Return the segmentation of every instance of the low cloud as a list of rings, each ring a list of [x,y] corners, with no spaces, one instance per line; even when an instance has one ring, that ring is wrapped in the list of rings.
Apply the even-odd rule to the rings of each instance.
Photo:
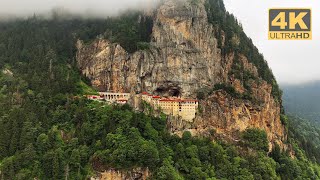
[[[70,14],[85,17],[105,18],[105,17],[118,15],[120,13],[128,9],[140,10],[147,9],[151,9],[157,6],[159,0],[22,0],[0,0],[0,18],[3,19],[17,18],[18,17],[22,18],[32,16],[33,14],[40,15],[48,15],[52,14],[52,11],[60,11],[67,12]]]

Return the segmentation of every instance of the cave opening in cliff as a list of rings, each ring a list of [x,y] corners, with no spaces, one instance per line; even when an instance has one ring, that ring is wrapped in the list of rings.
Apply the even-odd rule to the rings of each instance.
[[[181,96],[182,92],[181,94],[181,88],[177,87],[173,86],[175,87],[169,86],[170,87],[166,86],[162,86],[158,87],[155,91],[155,92],[157,95],[168,96],[173,97],[177,97]]]
[[[166,96],[167,94],[166,95],[167,89],[165,87],[161,86],[157,88],[154,92],[155,95]]]
[[[169,94],[171,95],[169,96],[178,97],[182,94],[181,93],[179,89],[171,89]]]

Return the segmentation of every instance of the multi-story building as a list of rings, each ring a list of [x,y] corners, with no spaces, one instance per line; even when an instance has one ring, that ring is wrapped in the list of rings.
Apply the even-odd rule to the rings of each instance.
[[[183,99],[185,100],[181,100],[179,104],[179,116],[181,116],[184,120],[188,121],[192,121],[196,116],[196,115],[198,108],[198,100],[188,99]]]
[[[153,96],[145,92],[143,93],[142,94],[142,100],[143,100],[149,103],[155,108],[160,108],[165,114],[175,116],[179,116],[184,120],[188,121],[192,121],[196,116],[197,111],[198,107],[198,100],[189,99],[173,98],[162,98],[159,96]]]
[[[175,97],[169,98],[162,98],[159,96],[155,96],[145,92],[140,95],[136,95],[135,98],[137,98],[141,97],[142,100],[145,101],[150,104],[153,108],[157,109],[160,108],[163,113],[176,117],[181,117],[183,120],[188,121],[193,121],[193,120],[196,116],[196,115],[198,108],[198,100],[193,99],[173,98]],[[101,92],[100,91],[99,96],[95,95],[86,96],[88,97],[88,99],[100,101],[104,100],[105,101],[111,103],[126,104],[130,98],[130,94],[128,93],[119,93],[105,92]]]

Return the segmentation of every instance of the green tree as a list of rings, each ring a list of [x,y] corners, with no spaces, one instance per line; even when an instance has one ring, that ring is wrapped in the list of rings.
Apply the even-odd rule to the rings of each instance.
[[[155,174],[154,178],[156,179],[163,180],[182,180],[184,179],[179,173],[172,165],[168,159],[165,159],[162,165]]]
[[[245,145],[256,150],[261,150],[267,152],[269,149],[268,141],[266,132],[262,130],[255,128],[250,128],[252,129],[247,129],[247,130],[243,132],[242,137],[243,141]]]

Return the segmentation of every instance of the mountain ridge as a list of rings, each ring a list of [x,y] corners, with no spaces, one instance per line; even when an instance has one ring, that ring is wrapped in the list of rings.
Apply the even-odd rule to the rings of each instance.
[[[133,53],[129,53],[119,44],[111,42],[107,39],[98,39],[86,46],[79,40],[77,45],[78,49],[77,58],[78,65],[84,76],[88,77],[95,88],[104,91],[135,93],[144,91],[163,96],[180,96],[194,98],[202,91],[204,96],[200,103],[203,111],[194,122],[190,124],[186,122],[181,123],[171,122],[174,132],[180,134],[185,130],[190,130],[195,135],[202,135],[207,134],[213,129],[220,135],[226,135],[231,139],[239,139],[239,133],[250,127],[257,127],[266,130],[270,141],[270,151],[276,143],[286,150],[287,146],[283,143],[286,139],[286,131],[280,119],[281,109],[281,101],[272,93],[279,90],[274,88],[275,80],[265,81],[265,75],[260,73],[269,71],[262,71],[252,63],[259,64],[259,59],[255,62],[253,58],[258,55],[251,53],[251,57],[245,57],[248,47],[241,43],[247,43],[246,38],[239,36],[236,30],[231,29],[230,32],[226,32],[213,24],[209,23],[210,16],[206,14],[216,7],[207,3],[213,1],[188,1],[184,2],[167,0],[154,12],[152,33],[147,50],[139,50]],[[233,16],[225,15],[231,19],[224,24],[237,22]],[[234,89],[234,94],[225,90],[226,85]],[[146,18],[141,16],[139,20],[140,24]],[[222,83],[220,90],[214,87]],[[266,62],[262,59],[261,63],[263,68]],[[240,31],[238,23],[234,28]],[[220,93],[217,89],[228,93]]]

